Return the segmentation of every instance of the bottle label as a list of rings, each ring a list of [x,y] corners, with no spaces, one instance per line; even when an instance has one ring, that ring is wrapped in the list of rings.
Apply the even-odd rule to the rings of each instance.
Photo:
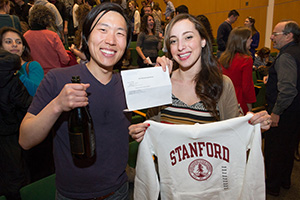
[[[71,146],[71,150],[72,154],[81,155],[85,154],[84,145],[83,141],[84,141],[83,137],[83,133],[77,133],[69,132],[70,141],[71,145],[69,146]]]

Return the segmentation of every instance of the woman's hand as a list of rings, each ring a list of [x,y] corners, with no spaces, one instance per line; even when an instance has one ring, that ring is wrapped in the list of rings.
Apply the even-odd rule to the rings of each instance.
[[[57,106],[58,110],[61,112],[65,111],[69,111],[77,107],[83,107],[88,105],[88,100],[86,90],[90,85],[91,84],[80,84],[72,83],[70,84],[66,84],[59,94],[53,101]]]
[[[265,111],[260,111],[262,112],[254,113],[253,112],[254,116],[249,120],[249,123],[254,125],[260,123],[261,127],[261,129],[266,130],[270,129],[271,123],[272,123],[271,116]]]
[[[138,123],[140,124],[136,124],[129,126],[129,134],[132,138],[138,142],[141,142],[143,140],[145,132],[150,125],[151,124],[145,123]]]
[[[171,74],[173,66],[173,61],[168,58],[164,56],[160,57],[157,57],[156,63],[155,67],[160,66],[162,67],[163,71],[166,71],[166,68],[170,69],[169,70],[170,75]]]

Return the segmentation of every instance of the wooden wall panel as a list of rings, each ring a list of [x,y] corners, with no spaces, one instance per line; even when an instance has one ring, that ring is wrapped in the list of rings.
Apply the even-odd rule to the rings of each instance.
[[[218,0],[216,6],[216,12],[229,11],[233,9],[234,9],[238,10],[240,7],[240,0]]]
[[[292,19],[300,23],[300,13],[299,15],[300,9],[300,1],[289,1],[283,2],[283,0],[276,0],[275,2],[274,11],[273,26],[275,26],[280,20],[285,19]]]
[[[258,7],[267,6],[268,4],[268,0],[240,0],[240,7],[241,9],[245,8],[249,8]]]

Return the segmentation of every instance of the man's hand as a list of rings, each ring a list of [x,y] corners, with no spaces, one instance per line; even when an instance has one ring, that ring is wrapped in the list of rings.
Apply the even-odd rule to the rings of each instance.
[[[271,127],[278,127],[278,124],[280,119],[280,115],[279,115],[272,113],[271,114],[271,121],[272,119]]]

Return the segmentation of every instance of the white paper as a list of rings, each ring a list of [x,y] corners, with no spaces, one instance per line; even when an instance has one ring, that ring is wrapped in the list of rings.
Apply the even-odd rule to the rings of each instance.
[[[172,91],[170,77],[168,70],[164,73],[161,67],[152,67],[148,68],[136,69],[121,71],[121,72],[127,105],[128,108],[127,111],[130,111],[142,109],[169,104],[171,104],[172,100],[171,95]]]

